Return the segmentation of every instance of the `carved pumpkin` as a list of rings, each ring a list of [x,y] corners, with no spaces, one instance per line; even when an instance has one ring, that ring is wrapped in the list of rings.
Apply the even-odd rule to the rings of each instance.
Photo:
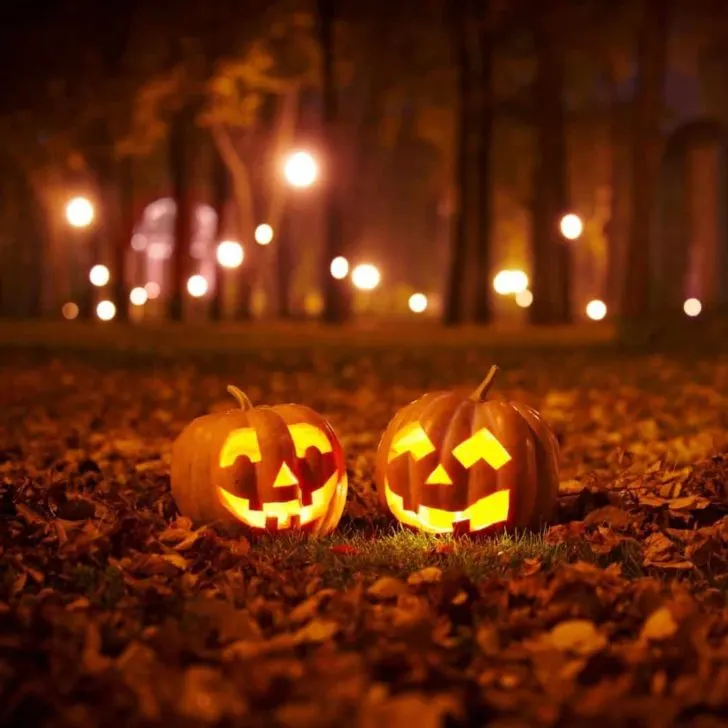
[[[538,412],[521,403],[486,399],[497,371],[494,365],[486,378],[469,398],[452,391],[428,393],[403,408],[390,422],[379,444],[376,465],[376,485],[382,503],[402,524],[433,533],[475,533],[499,524],[510,527],[531,527],[549,519],[556,501],[558,485],[558,442]]]
[[[308,407],[292,404],[269,407],[253,407],[249,399],[238,388],[230,386],[228,390],[238,401],[241,409],[199,417],[184,429],[172,446],[171,489],[180,512],[197,522],[237,521],[252,529],[271,531],[301,529],[320,534],[329,533],[336,527],[344,509],[347,490],[347,477],[343,450],[331,426],[324,418]]]

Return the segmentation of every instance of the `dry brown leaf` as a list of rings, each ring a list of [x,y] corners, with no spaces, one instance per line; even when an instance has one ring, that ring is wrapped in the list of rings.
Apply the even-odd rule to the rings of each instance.
[[[645,622],[640,633],[640,639],[645,640],[660,641],[668,638],[672,636],[677,632],[678,626],[674,619],[670,610],[666,607],[662,607],[651,614]]]
[[[557,649],[574,653],[580,655],[590,655],[603,649],[607,644],[607,639],[596,627],[591,621],[577,619],[562,622],[554,627],[550,633],[550,641]]]

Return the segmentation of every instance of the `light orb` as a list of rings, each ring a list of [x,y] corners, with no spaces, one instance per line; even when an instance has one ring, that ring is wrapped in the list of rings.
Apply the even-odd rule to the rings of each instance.
[[[143,306],[147,301],[149,297],[147,290],[143,287],[136,287],[131,290],[129,295],[129,299],[132,305],[137,306]]]
[[[197,298],[203,297],[207,292],[209,287],[207,281],[203,275],[195,274],[188,279],[187,284],[187,290],[190,296]]]
[[[683,309],[685,314],[690,317],[696,317],[701,313],[702,309],[702,304],[700,300],[694,297],[688,299],[684,302]]]
[[[89,273],[89,279],[92,285],[96,287],[103,287],[110,281],[110,272],[107,266],[101,264],[97,264],[92,267]]]
[[[97,304],[96,313],[98,318],[103,321],[110,321],[116,316],[116,306],[111,300],[102,300]]]
[[[349,274],[349,262],[344,256],[338,256],[331,261],[330,270],[332,277],[338,280],[343,280]]]
[[[408,304],[409,309],[414,313],[422,313],[428,308],[428,300],[426,295],[422,293],[414,293],[409,297]]]
[[[607,306],[602,300],[595,299],[588,302],[585,309],[586,314],[588,318],[595,321],[599,321],[605,318],[607,311]]]
[[[229,269],[236,269],[244,262],[244,251],[242,246],[236,241],[227,240],[222,242],[217,246],[216,255],[218,263],[223,267]]]
[[[379,284],[381,280],[381,275],[377,267],[368,263],[364,263],[356,266],[352,272],[352,282],[354,286],[360,290],[370,291],[376,288]]]
[[[254,233],[254,238],[257,243],[262,246],[266,246],[272,241],[274,233],[273,228],[268,224],[264,223],[257,226]]]

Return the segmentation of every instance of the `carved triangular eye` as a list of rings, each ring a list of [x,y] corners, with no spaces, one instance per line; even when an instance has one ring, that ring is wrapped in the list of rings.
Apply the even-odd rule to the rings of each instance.
[[[227,436],[220,453],[219,460],[219,466],[223,468],[229,467],[233,465],[239,456],[247,456],[252,463],[261,462],[262,456],[256,432],[254,428],[247,427],[234,430]]]
[[[439,464],[435,470],[429,475],[424,484],[433,485],[451,485],[454,483],[441,463]]]
[[[418,422],[408,424],[398,432],[392,443],[388,457],[388,462],[405,453],[410,453],[414,460],[417,461],[436,450],[434,446],[427,434]]]
[[[288,465],[284,461],[279,471],[273,484],[273,488],[280,487],[284,487],[298,484],[298,480]]]
[[[288,426],[289,432],[295,448],[297,458],[304,458],[309,447],[313,447],[322,454],[332,452],[332,445],[325,433],[318,427],[309,423],[295,423]]]
[[[483,428],[453,449],[452,454],[465,468],[469,468],[481,459],[488,463],[491,467],[497,470],[511,460],[511,456],[489,429]]]

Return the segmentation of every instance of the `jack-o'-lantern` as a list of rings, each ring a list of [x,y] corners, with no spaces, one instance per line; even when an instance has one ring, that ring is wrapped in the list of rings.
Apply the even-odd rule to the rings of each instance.
[[[254,530],[277,531],[299,529],[318,534],[330,533],[339,522],[344,508],[347,490],[347,477],[343,450],[330,424],[312,409],[298,404],[290,404],[268,407],[253,407],[248,397],[234,386],[227,389],[238,401],[240,409],[198,417],[184,429],[172,446],[171,489],[180,512],[196,522],[237,521]]]
[[[402,524],[432,533],[476,533],[497,525],[505,527],[534,527],[550,518],[556,501],[558,486],[558,444],[555,436],[538,412],[518,402],[486,399],[498,369],[494,366],[479,387],[469,397],[453,392],[435,392],[426,394],[400,410],[388,425],[378,447],[376,467],[376,485],[382,503]]]

